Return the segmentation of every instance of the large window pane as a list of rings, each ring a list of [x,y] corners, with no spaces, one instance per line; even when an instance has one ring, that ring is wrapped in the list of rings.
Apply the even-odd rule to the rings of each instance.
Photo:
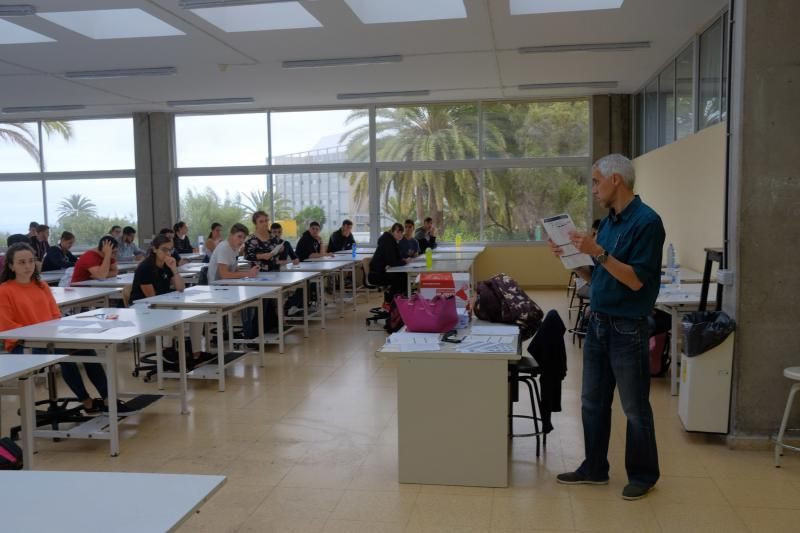
[[[647,152],[658,148],[658,79],[656,78],[646,87],[645,92],[645,151]]]
[[[367,173],[320,172],[308,173],[276,174],[273,179],[275,194],[275,217],[284,221],[284,234],[292,237],[301,235],[311,221],[318,221],[322,226],[322,233],[324,237],[340,227],[343,220],[348,219],[354,222],[353,231],[357,242],[365,243],[370,241],[369,214],[369,190]]]
[[[100,237],[108,232],[113,225],[136,226],[137,206],[135,178],[125,178],[61,180],[47,180],[46,191],[48,218],[51,228],[51,241],[55,242],[61,231],[68,230],[76,235],[76,243],[80,245],[96,245]]]
[[[25,172],[39,172],[39,152],[38,125],[34,122],[27,123],[0,123],[0,173]]]
[[[722,20],[723,31],[722,44],[722,71],[721,94],[721,108],[720,110],[721,120],[725,120],[727,117],[728,79],[728,58],[730,51],[728,47],[729,43],[729,26],[728,13],[724,13]]]
[[[545,168],[487,170],[485,174],[485,186],[486,208],[484,219],[484,236],[487,241],[514,240],[532,241],[546,238],[541,225],[541,218],[569,212],[577,227],[585,229],[588,210],[588,190],[587,183],[588,169],[579,167],[551,167]]]
[[[477,172],[470,170],[457,170],[455,171],[408,171],[384,172],[380,173],[381,193],[381,231],[388,229],[392,223],[412,219],[418,225],[428,216],[432,217],[437,233],[437,238],[444,241],[454,241],[457,234],[461,234],[464,241],[480,241],[480,186]]]
[[[675,140],[675,96],[674,92],[675,82],[675,64],[671,63],[659,74],[659,147],[668,144]]]
[[[589,102],[585,100],[573,101],[516,103],[486,103],[483,107],[484,115],[483,130],[485,158],[499,158],[514,157],[518,158],[539,157],[589,156]]]
[[[245,113],[237,114],[190,116],[175,116],[176,140],[176,159],[178,168],[198,167],[266,165],[268,157],[267,113]]]
[[[722,64],[722,21],[718,20],[700,36],[700,53],[699,64],[700,68],[699,93],[699,130],[721,121],[721,86]]]
[[[478,158],[477,105],[473,103],[465,104],[439,104],[382,108],[377,108],[377,157],[379,161],[434,161]]]
[[[335,110],[292,112],[273,112],[270,117],[272,138],[273,165],[353,162],[365,162],[369,160],[369,118],[367,109],[355,109],[353,110]]]
[[[251,216],[254,211],[259,210],[270,212],[270,197],[268,193],[267,178],[263,175],[246,175],[242,176],[179,177],[180,218],[189,225],[189,236],[194,244],[199,235],[207,236],[212,223],[217,222],[223,225],[223,236],[227,234],[233,224],[240,222],[251,228]]]
[[[43,122],[43,146],[45,171],[83,171],[129,169],[135,169],[133,126],[131,117],[118,119],[104,119]]]
[[[42,188],[42,181],[7,181],[0,183],[4,198],[14,201],[4,201],[0,210],[0,247],[5,247],[8,235],[18,233],[27,234],[29,222],[33,221],[44,224],[44,214]]]
[[[693,133],[694,105],[693,89],[694,79],[694,45],[692,44],[683,51],[676,60],[676,137],[679,139]]]

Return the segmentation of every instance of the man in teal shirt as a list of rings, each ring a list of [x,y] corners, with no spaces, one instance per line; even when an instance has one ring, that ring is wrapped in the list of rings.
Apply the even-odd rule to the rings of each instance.
[[[635,173],[631,161],[618,154],[612,154],[597,161],[592,170],[592,191],[597,201],[609,210],[608,216],[601,222],[596,239],[589,234],[572,233],[571,240],[578,250],[594,257],[595,267],[579,269],[578,274],[591,283],[591,311],[584,349],[582,397],[582,417],[584,429],[585,459],[576,471],[557,475],[558,482],[566,484],[608,484],[609,465],[607,457],[611,430],[611,403],[617,386],[627,421],[625,464],[629,482],[623,490],[622,498],[632,500],[644,497],[657,481],[660,475],[652,410],[649,401],[650,376],[648,347],[649,333],[647,318],[654,307],[660,286],[660,271],[665,232],[660,217],[634,193]],[[561,255],[561,250],[551,240],[550,245],[556,255]]]

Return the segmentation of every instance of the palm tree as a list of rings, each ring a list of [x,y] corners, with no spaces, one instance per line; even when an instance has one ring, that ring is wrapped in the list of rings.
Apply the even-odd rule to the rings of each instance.
[[[32,158],[38,163],[40,158],[39,150],[36,131],[34,123],[4,123],[0,125],[0,140],[18,145]],[[59,135],[66,140],[72,139],[73,131],[71,123],[64,121],[50,121],[41,123],[44,131],[49,137],[53,135]]]
[[[84,215],[85,216],[97,216],[96,205],[90,199],[79,194],[73,194],[59,201],[57,208],[58,220],[60,222],[69,217]]]
[[[257,190],[252,192],[246,193],[241,197],[237,205],[247,213],[252,213],[259,210],[267,212],[271,211],[272,196],[269,192],[262,190]],[[274,199],[274,214],[276,220],[284,220],[293,218],[291,203],[285,198],[278,194]]]

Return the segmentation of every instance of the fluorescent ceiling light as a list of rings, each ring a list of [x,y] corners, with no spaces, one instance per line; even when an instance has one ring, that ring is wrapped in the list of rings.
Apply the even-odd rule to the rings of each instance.
[[[620,8],[625,0],[510,0],[510,15],[524,15],[563,12],[585,11],[615,9]]]
[[[522,84],[518,86],[518,90],[556,89],[579,88],[607,88],[612,89],[618,87],[618,82],[614,81],[592,81],[588,82],[567,82]]]
[[[64,111],[85,109],[86,106],[82,105],[51,105],[49,106],[29,106],[9,107],[5,107],[1,110],[3,114],[18,113],[30,113],[50,111]]]
[[[180,7],[184,9],[193,9],[209,7],[220,7],[242,5],[251,5],[273,3],[294,2],[298,0],[180,0],[179,3]]]
[[[26,44],[31,43],[54,42],[54,40],[46,36],[5,20],[0,19],[0,44]]]
[[[467,15],[463,0],[344,0],[360,20],[366,24],[391,23],[456,19],[465,19]]]
[[[226,32],[267,31],[272,30],[295,29],[321,27],[321,23],[312,15],[297,1],[287,2],[219,7],[193,9],[192,12]]]
[[[282,62],[283,68],[310,68],[336,66],[355,65],[363,65],[381,63],[400,62],[404,59],[402,55],[387,55],[385,56],[360,57],[321,59],[301,60],[288,60]]]
[[[85,71],[74,71],[65,73],[64,77],[70,79],[96,79],[119,78],[139,76],[160,76],[175,75],[177,71],[176,67],[157,67],[155,68],[142,68],[120,69]]]
[[[241,98],[221,98],[201,99],[179,100],[167,101],[167,105],[173,107],[187,107],[211,105],[234,104],[249,104],[254,103],[254,99],[251,97],[245,97]]]
[[[53,23],[95,40],[110,39],[155,37],[183,35],[186,34],[156,17],[140,9],[110,9],[106,10],[72,11],[40,13],[39,16]]]
[[[0,5],[0,17],[4,17],[27,16],[36,14],[36,9],[33,5],[21,4],[17,4],[15,5]]]
[[[650,48],[651,44],[649,41],[637,41],[633,42],[599,43],[552,45],[525,47],[518,48],[518,52],[522,54],[550,53],[565,52],[591,52],[614,51],[627,51],[644,48]]]
[[[430,95],[430,90],[409,90],[405,91],[388,91],[376,92],[354,93],[341,93],[337,95],[337,100],[363,99],[372,98],[402,97],[421,96],[426,96]]]

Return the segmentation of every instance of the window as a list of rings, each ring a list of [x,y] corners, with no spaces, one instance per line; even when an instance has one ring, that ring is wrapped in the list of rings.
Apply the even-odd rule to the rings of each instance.
[[[471,102],[466,104],[435,104],[427,105],[378,108],[376,112],[376,136],[378,161],[435,161],[477,159],[478,154],[477,105]]]
[[[658,79],[656,78],[645,88],[645,151],[648,152],[658,148]]]
[[[137,211],[135,178],[124,178],[61,180],[50,179],[45,181],[48,218],[51,229],[51,241],[55,242],[62,231],[66,230],[76,234],[76,244],[83,246],[95,246],[103,235],[107,234],[113,225],[136,227]]]
[[[673,61],[660,73],[659,78],[658,114],[659,120],[659,147],[668,144],[675,140],[675,65]]]
[[[38,123],[33,122],[25,123],[0,123],[0,173],[25,172],[39,172],[39,146]]]
[[[8,181],[0,182],[4,198],[14,201],[4,201],[0,213],[0,246],[5,247],[9,235],[18,233],[27,234],[29,222],[34,221],[41,223],[44,221],[44,214],[42,190],[42,183],[39,179],[30,181]]]
[[[635,114],[634,112],[635,128],[635,152],[637,156],[645,153],[645,123],[644,94],[642,90],[634,95]]]
[[[717,123],[721,120],[722,54],[722,40],[723,36],[722,21],[718,20],[701,35],[699,41],[700,45],[699,68],[699,87],[698,116],[700,121],[698,130]]]
[[[175,118],[176,153],[176,163],[179,168],[200,167],[247,166],[266,165],[268,157],[267,118],[266,113],[243,113],[235,114],[188,116],[181,115]]]
[[[305,111],[297,112],[272,112],[271,116],[273,164],[278,165],[356,162],[366,162],[369,158],[369,121],[368,108],[347,110]]]
[[[484,105],[483,136],[485,158],[519,158],[542,157],[589,156],[589,102],[585,100],[519,103],[488,103]]]
[[[694,86],[694,45],[692,44],[685,49],[676,59],[676,80],[675,84],[676,90],[676,138],[679,139],[691,134],[694,130],[694,98],[693,94]]]
[[[728,57],[730,53],[728,49],[729,43],[729,25],[728,14],[724,13],[722,20],[723,31],[722,40],[722,72],[721,95],[721,108],[720,112],[721,116],[721,120],[726,120],[727,116],[728,94]]]
[[[103,119],[42,122],[44,166],[44,170],[49,172],[64,171],[88,171],[122,169],[135,169],[133,131],[133,123],[131,118],[121,118],[119,119]]]

